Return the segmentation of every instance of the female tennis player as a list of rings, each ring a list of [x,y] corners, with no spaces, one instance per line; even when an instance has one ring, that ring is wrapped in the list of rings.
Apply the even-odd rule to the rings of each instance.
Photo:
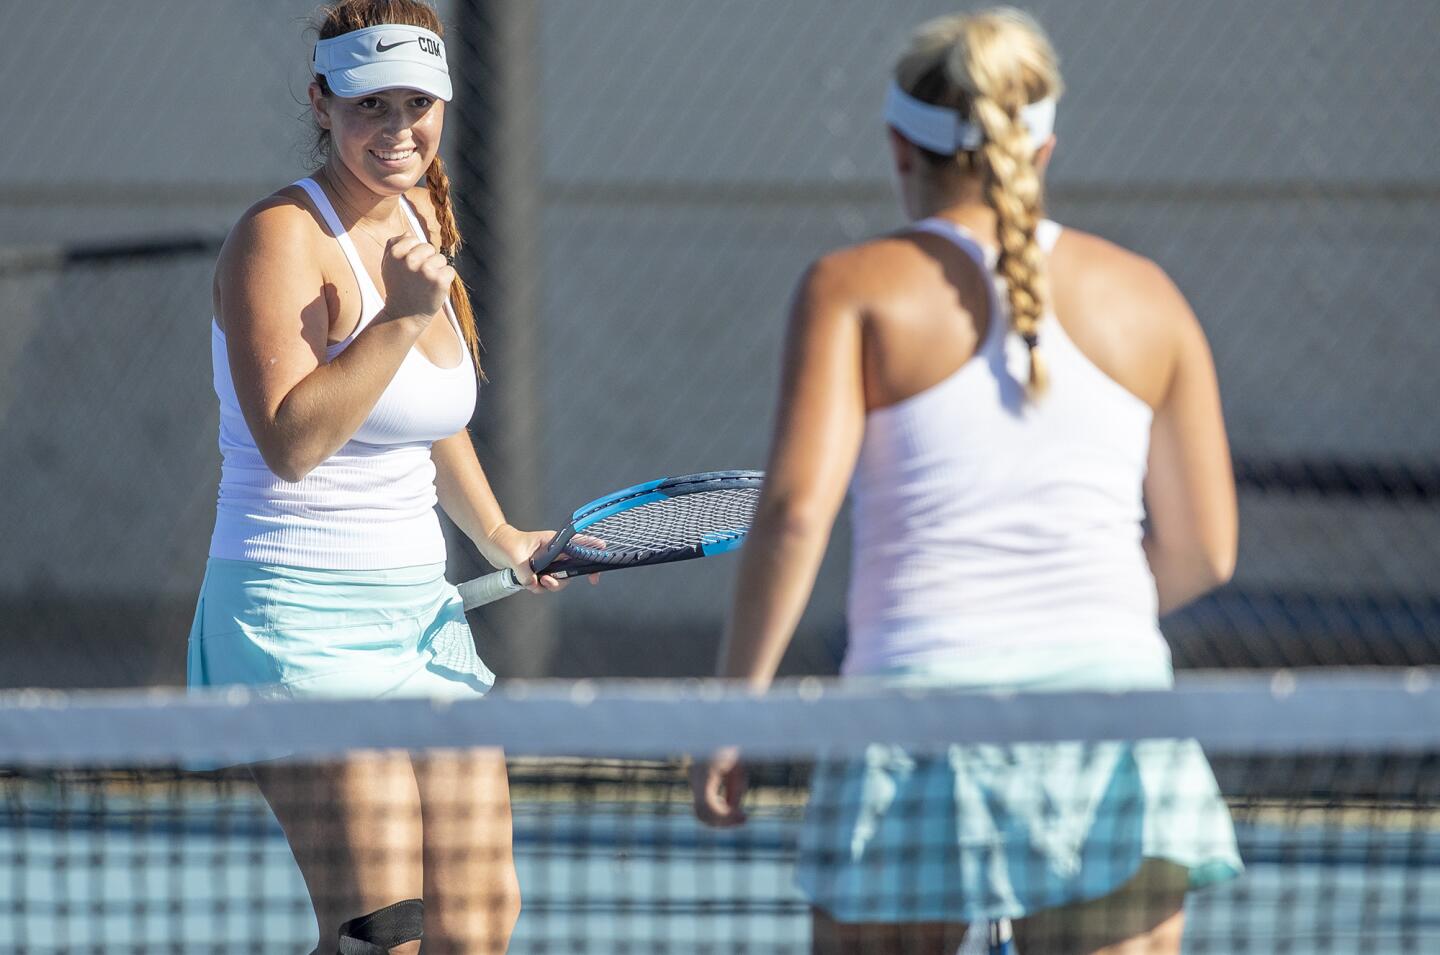
[[[460,243],[439,150],[450,86],[441,24],[432,8],[414,0],[344,0],[320,11],[309,96],[323,163],[314,174],[260,201],[243,215],[223,245],[215,275],[212,350],[223,465],[210,557],[188,646],[190,686],[248,685],[277,696],[483,695],[495,679],[478,657],[455,590],[444,578],[445,547],[434,506],[438,503],[494,566],[511,569],[533,591],[556,590],[561,582],[531,573],[527,562],[552,533],[520,531],[506,522],[465,431],[476,401],[478,349],[474,315],[450,261]],[[254,775],[285,830],[315,906],[321,952],[418,952],[422,930],[428,950],[456,953],[503,952],[518,911],[505,766],[499,753],[455,755],[367,754],[326,766],[257,765]]]
[[[1012,9],[938,19],[920,28],[895,68],[884,113],[900,198],[911,222],[903,231],[824,255],[801,279],[792,307],[774,441],[721,655],[720,675],[767,686],[796,627],[847,485],[853,498],[853,557],[848,599],[849,644],[842,673],[911,684],[1031,690],[1168,687],[1173,670],[1156,618],[1228,579],[1236,553],[1236,502],[1215,376],[1206,340],[1182,296],[1156,265],[1103,240],[1041,218],[1042,175],[1056,145],[1051,129],[1062,82],[1050,43],[1034,20]],[[1186,889],[1235,875],[1241,868],[1229,819],[1204,756],[1192,742],[955,748],[935,759],[872,746],[863,762],[818,768],[801,840],[799,882],[813,903],[815,952],[953,952],[969,923],[1011,918],[1023,953],[1179,952]],[[722,753],[694,768],[696,813],[712,826],[740,825],[745,772],[735,753]]]

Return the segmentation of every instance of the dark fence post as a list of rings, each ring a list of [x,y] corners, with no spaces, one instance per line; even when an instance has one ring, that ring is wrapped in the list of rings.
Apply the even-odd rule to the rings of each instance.
[[[538,339],[540,275],[540,175],[538,97],[538,5],[524,0],[456,0],[453,36],[447,43],[456,93],[447,120],[458,220],[466,241],[459,267],[472,292],[488,377],[471,428],[479,456],[509,520],[523,529],[543,527],[557,518],[542,513],[541,416],[537,405],[543,371]],[[482,656],[502,676],[544,676],[555,640],[556,612],[551,599],[520,594],[470,615]],[[490,570],[469,547],[453,547],[450,571],[467,577]]]

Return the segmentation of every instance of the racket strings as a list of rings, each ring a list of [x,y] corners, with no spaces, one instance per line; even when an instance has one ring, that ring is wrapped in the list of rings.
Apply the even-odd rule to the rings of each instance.
[[[573,545],[568,549],[574,554],[606,562],[626,562],[662,554],[696,549],[744,536],[753,518],[760,491],[758,487],[735,487],[693,493],[646,503],[609,516],[583,529],[581,533],[605,541],[604,549]]]

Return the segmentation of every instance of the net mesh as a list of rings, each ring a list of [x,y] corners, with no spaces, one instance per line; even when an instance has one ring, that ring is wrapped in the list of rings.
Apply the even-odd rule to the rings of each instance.
[[[938,929],[929,951],[985,952],[984,916],[1016,915],[1017,899],[1039,910],[1013,923],[1019,953],[1067,951],[1105,934],[1163,924],[1179,905],[1172,871],[1141,859],[1188,857],[1193,878],[1215,880],[1184,899],[1184,952],[1415,953],[1440,946],[1435,900],[1440,899],[1440,697],[1430,672],[1414,671],[1319,679],[1187,679],[1173,692],[1002,696],[800,683],[759,699],[706,685],[532,687],[520,683],[478,702],[249,702],[230,697],[12,698],[0,711],[0,946],[14,952],[310,952],[318,943],[315,910],[351,917],[414,894],[426,899],[428,951],[499,950],[513,920],[509,952],[808,952],[828,928],[812,921],[812,897],[839,913],[884,922],[903,912],[954,912],[972,923]],[[737,745],[748,772],[744,825],[715,829],[696,822],[686,769],[724,745]],[[1103,914],[1060,919],[1045,905],[1120,886],[1124,891]],[[362,903],[352,895],[357,872],[395,880]],[[506,746],[509,786],[497,784],[496,744]],[[1232,830],[1244,873],[1226,880]],[[522,906],[502,874],[512,853]],[[845,951],[880,951],[873,936]]]

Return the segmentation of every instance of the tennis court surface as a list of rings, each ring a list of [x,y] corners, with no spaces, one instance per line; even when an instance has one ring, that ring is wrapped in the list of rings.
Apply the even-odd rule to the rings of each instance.
[[[1246,871],[1239,878],[1189,895],[1186,952],[1414,953],[1440,950],[1440,685],[1431,671],[1406,670],[1323,675],[1189,676],[1174,693],[1011,696],[896,691],[810,682],[782,688],[762,701],[701,684],[513,685],[483,701],[438,707],[425,701],[258,703],[235,697],[9,695],[0,712],[0,949],[18,952],[308,952],[315,941],[307,896],[283,834],[243,768],[212,768],[256,759],[325,760],[361,748],[436,750],[504,744],[510,760],[516,862],[525,903],[510,950],[516,952],[809,952],[810,924],[794,873],[816,849],[801,834],[807,791],[819,774],[872,763],[898,744],[919,769],[962,752],[1008,753],[1015,744],[1055,744],[1048,758],[1082,760],[1106,747],[1145,746],[1144,740],[1194,739],[1203,745],[1230,809]],[[684,758],[737,744],[754,765],[747,826],[726,831],[704,828],[692,818]],[[897,855],[872,859],[876,894],[946,898],[951,890],[922,798],[895,804],[916,838]],[[1113,865],[1132,865],[1124,825],[1134,806],[1112,805]],[[853,808],[840,801],[836,826],[853,824]],[[1173,803],[1182,810],[1190,790],[1177,783]]]

